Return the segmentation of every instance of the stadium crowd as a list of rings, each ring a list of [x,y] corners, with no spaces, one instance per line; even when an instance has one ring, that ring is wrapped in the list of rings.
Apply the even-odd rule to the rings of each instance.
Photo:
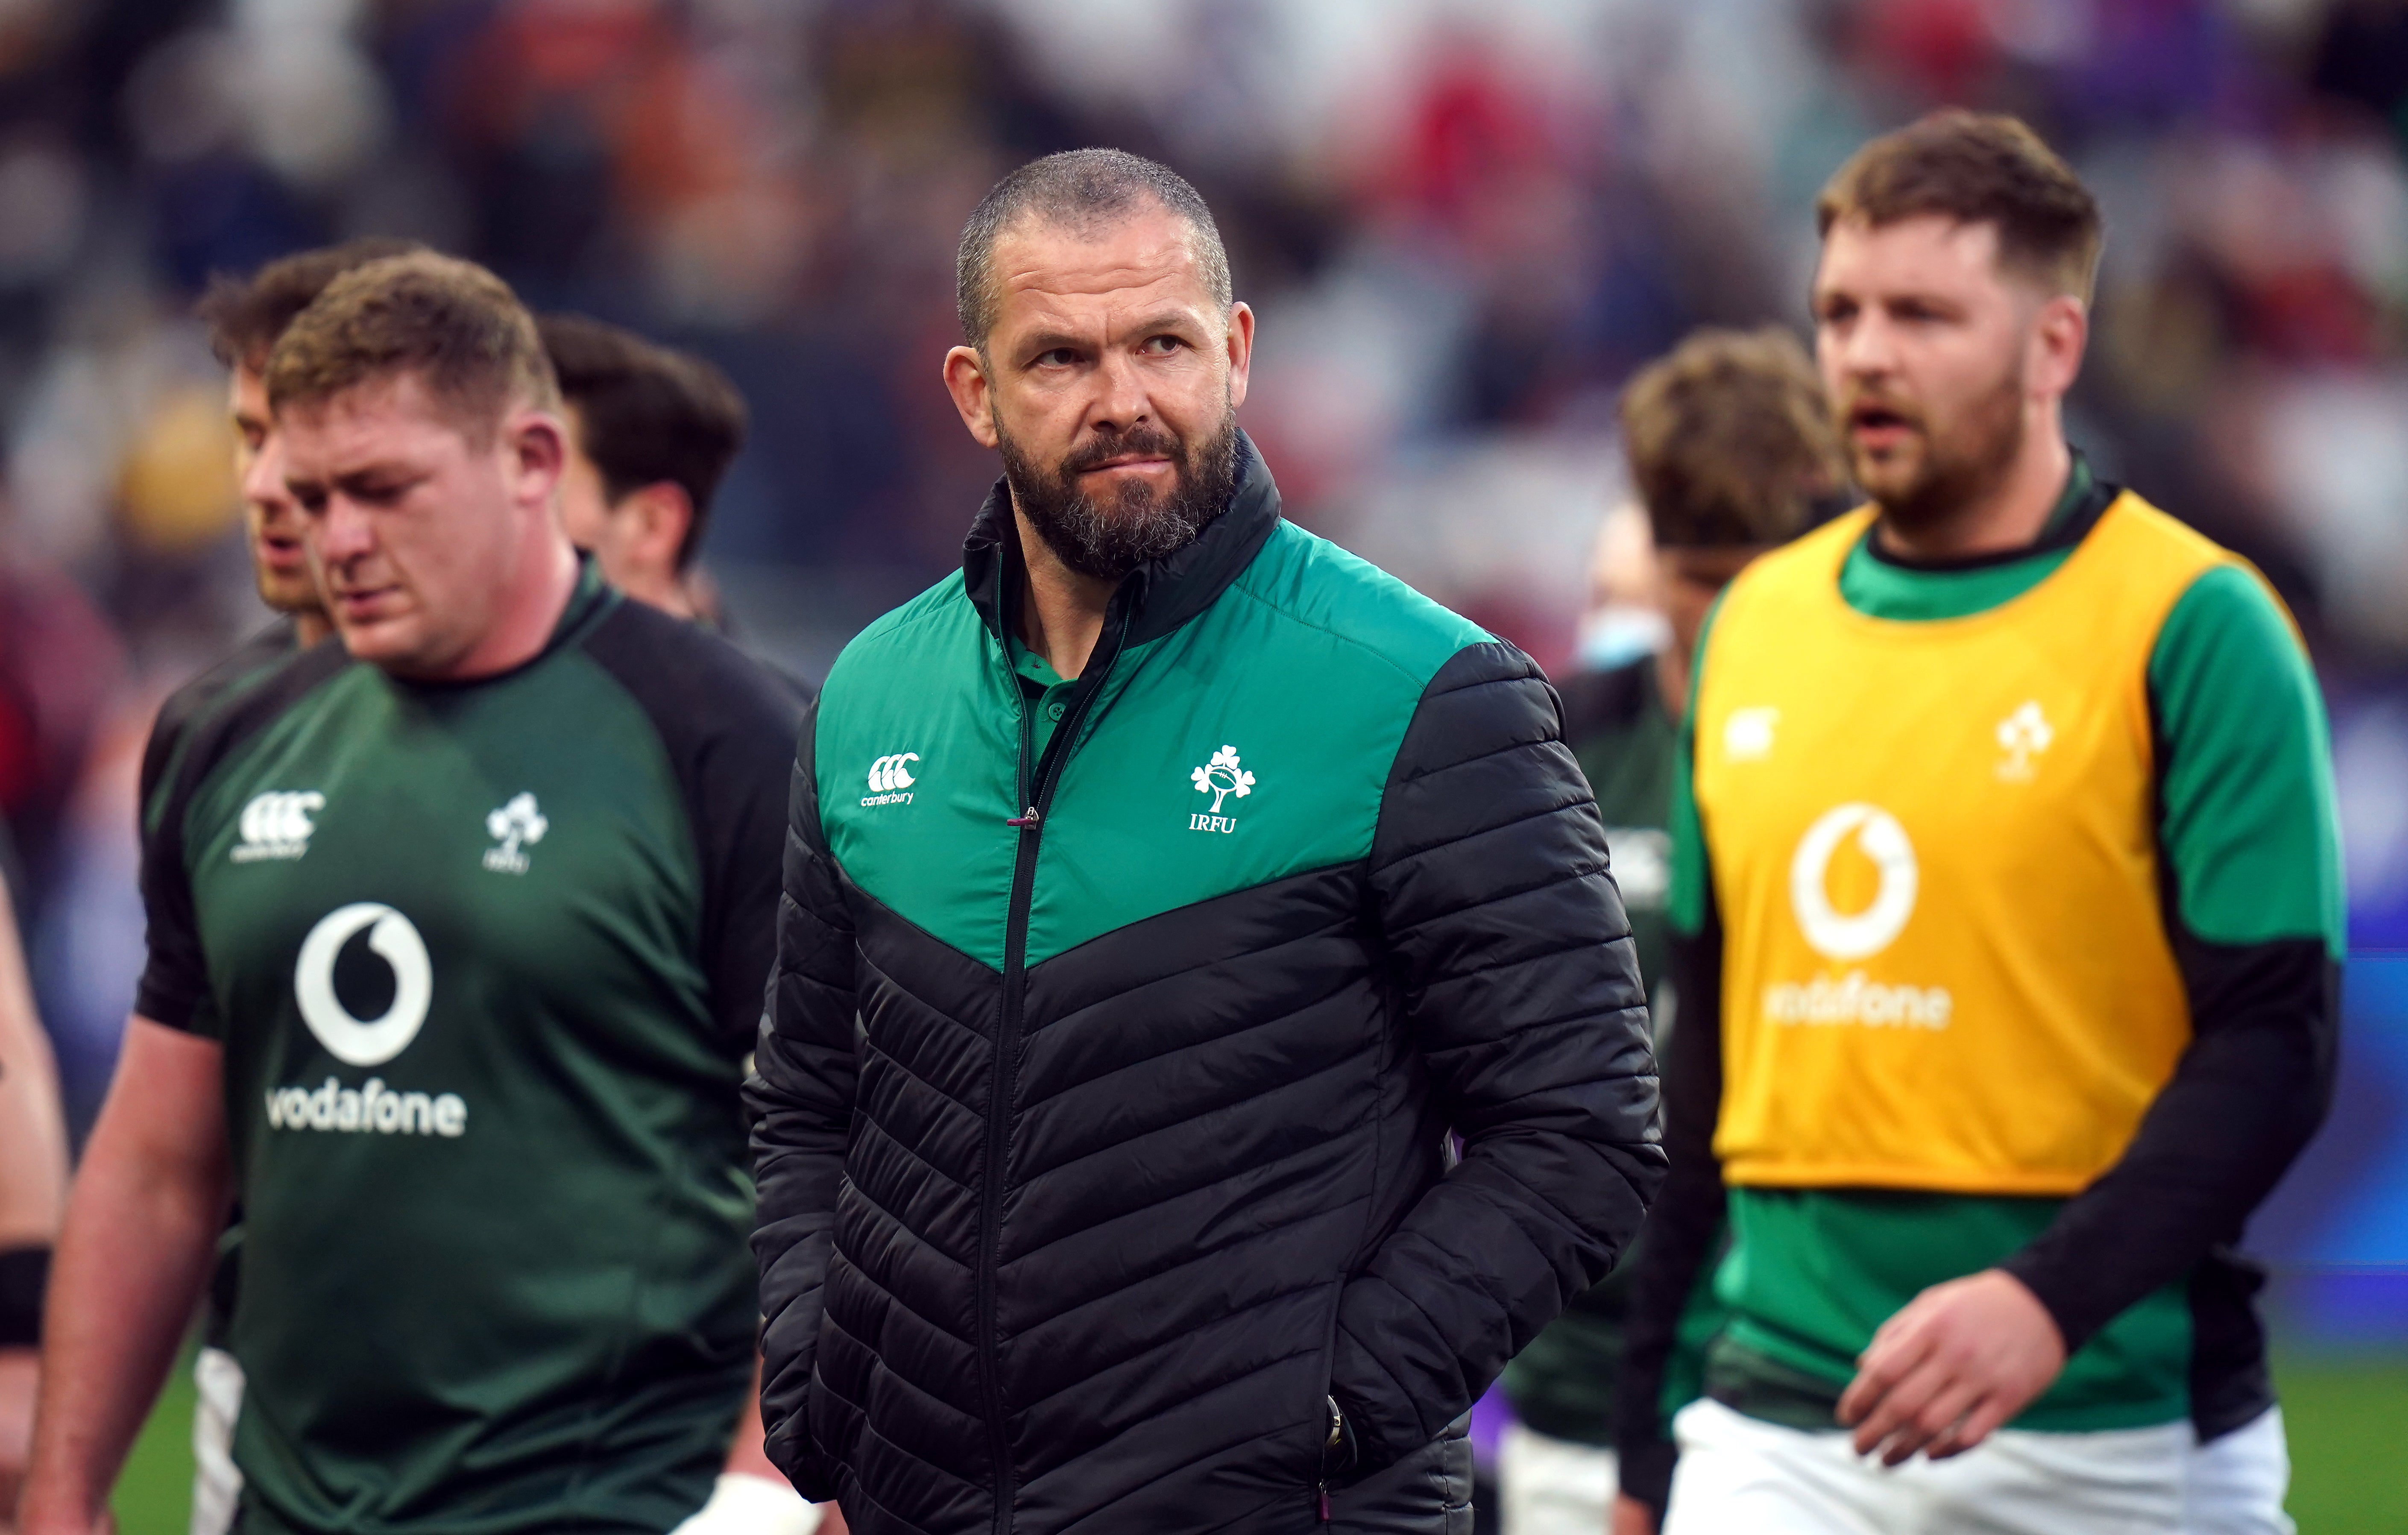
[[[1575,678],[1659,643],[1596,577],[1591,546],[1634,488],[1623,438],[1625,384],[1700,324],[1801,326],[1818,252],[1813,202],[1835,165],[1875,132],[1948,101],[2016,110],[2062,151],[2100,197],[2110,231],[2086,369],[2066,403],[2067,434],[2102,481],[2132,484],[2258,567],[2298,619],[2333,709],[2356,941],[2396,945],[2408,929],[2408,10],[2366,0],[1719,0],[1670,7],[1639,2],[1352,7],[1239,0],[1141,7],[1068,0],[787,6],[769,0],[279,0],[57,6],[29,0],[0,22],[0,412],[8,432],[0,579],[0,790],[13,896],[78,1136],[99,1108],[143,960],[135,805],[142,748],[162,698],[256,625],[219,363],[194,305],[210,278],[344,237],[396,237],[485,263],[538,313],[584,312],[674,343],[724,372],[751,430],[713,507],[697,574],[662,588],[814,681],[854,632],[957,560],[965,522],[995,471],[935,386],[934,362],[956,336],[953,253],[964,216],[1003,172],[1045,151],[1111,142],[1176,164],[1213,208],[1242,297],[1266,320],[1244,424],[1278,477],[1285,512]]]

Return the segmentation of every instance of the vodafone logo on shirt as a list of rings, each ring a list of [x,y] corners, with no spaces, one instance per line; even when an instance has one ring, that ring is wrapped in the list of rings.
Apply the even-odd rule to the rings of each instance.
[[[1801,934],[1813,951],[1841,965],[1871,958],[1892,946],[1914,915],[1919,893],[1920,868],[1911,838],[1894,816],[1874,805],[1848,802],[1825,812],[1809,826],[1793,855],[1789,874],[1791,906]],[[1944,988],[1881,984],[1859,969],[1766,987],[1765,1012],[1773,1023],[1793,1026],[1856,1026],[1879,1028],[1946,1029],[1953,1012],[1953,996]],[[1850,842],[1877,870],[1879,884],[1870,903],[1857,911],[1841,912],[1830,897],[1829,878],[1833,858]]]
[[[294,997],[304,1023],[329,1054],[351,1068],[380,1066],[401,1054],[415,1040],[429,1014],[433,992],[432,962],[422,936],[404,912],[378,902],[356,902],[338,908],[316,923],[302,943],[294,972]],[[266,1112],[271,1128],[428,1135],[453,1138],[466,1134],[467,1107],[458,1094],[392,1090],[377,1076],[351,1089],[331,1075],[316,1088],[293,1086],[266,1092]],[[345,947],[365,930],[367,947],[391,971],[394,997],[382,1013],[368,1020],[355,1016],[336,991],[335,967]]]
[[[390,906],[365,901],[345,906],[321,919],[304,940],[294,972],[294,996],[306,1025],[329,1053],[350,1066],[379,1066],[399,1054],[415,1038],[425,1021],[432,997],[432,964],[421,935],[407,916]],[[389,1008],[376,1019],[354,1018],[335,992],[335,962],[347,942],[364,928],[368,929],[368,948],[383,958],[393,972],[394,994]]]

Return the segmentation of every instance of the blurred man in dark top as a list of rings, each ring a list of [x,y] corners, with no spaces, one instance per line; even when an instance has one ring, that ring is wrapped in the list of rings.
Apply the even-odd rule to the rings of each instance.
[[[632,597],[682,618],[710,617],[694,577],[714,493],[745,439],[749,416],[741,395],[720,369],[698,356],[656,345],[626,330],[579,314],[542,317],[539,329],[560,381],[573,438],[559,497],[570,541],[594,553],[607,579]]]
[[[1679,718],[1686,707],[1692,650],[1706,615],[1728,581],[1759,553],[1799,533],[1843,481],[1844,468],[1821,383],[1799,342],[1777,327],[1752,333],[1703,330],[1634,378],[1621,402],[1626,453],[1646,518],[1646,543],[1607,555],[1647,567],[1641,584],[1670,633],[1662,648],[1618,665],[1574,673],[1560,682],[1565,735],[1597,796],[1650,995],[1659,1056],[1678,1010],[1665,979],[1670,807]],[[1629,1262],[1579,1299],[1509,1366],[1502,1382],[1519,1418],[1501,1446],[1502,1509],[1507,1535],[1590,1535],[1604,1530],[1617,1481],[1609,1416],[1622,1349]],[[1718,1327],[1718,1311],[1701,1291],[1684,1327],[1696,1345]],[[1696,1396],[1695,1369],[1675,1372],[1667,1392]]]
[[[538,331],[557,376],[570,433],[557,501],[570,542],[592,554],[606,579],[628,596],[678,617],[712,624],[716,618],[695,563],[715,491],[746,438],[748,413],[742,396],[716,366],[591,317],[563,313],[539,317]],[[757,1390],[749,1399],[729,1461],[710,1503],[681,1528],[681,1535],[706,1535],[796,1518],[796,1494],[765,1456]],[[820,1513],[822,1535],[843,1535],[842,1514],[830,1503]],[[808,696],[808,689],[770,667],[779,680]]]

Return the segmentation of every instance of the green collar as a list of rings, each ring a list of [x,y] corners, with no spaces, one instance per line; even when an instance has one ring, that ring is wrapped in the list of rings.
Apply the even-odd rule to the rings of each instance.
[[[1850,552],[1840,571],[1840,593],[1850,607],[1869,616],[1897,622],[1930,622],[1968,617],[1998,608],[2031,590],[2060,567],[2121,491],[2097,480],[2081,452],[2075,451],[2065,488],[2039,537],[2023,549],[1946,562],[1914,562],[1881,550],[1872,526]]]

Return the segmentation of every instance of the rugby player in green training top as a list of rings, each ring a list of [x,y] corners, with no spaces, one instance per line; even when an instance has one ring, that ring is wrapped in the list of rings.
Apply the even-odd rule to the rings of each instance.
[[[1702,330],[1632,379],[1622,398],[1623,443],[1652,544],[1649,602],[1665,619],[1670,643],[1627,665],[1576,673],[1560,681],[1565,735],[1597,796],[1648,988],[1659,1058],[1679,1008],[1667,983],[1666,915],[1677,722],[1685,706],[1691,653],[1707,610],[1730,579],[1763,551],[1798,534],[1846,474],[1820,380],[1811,360],[1789,332],[1770,327],[1756,334]],[[1501,1512],[1507,1535],[1601,1535],[1617,1483],[1610,1414],[1628,1300],[1628,1258],[1606,1281],[1577,1298],[1507,1369],[1501,1380],[1517,1417],[1500,1445]],[[1719,1326],[1720,1312],[1702,1292],[1683,1325],[1695,1344]],[[1693,1366],[1668,1382],[1668,1400],[1676,1407],[1698,1394]]]
[[[570,548],[552,508],[565,442],[554,381],[530,318],[497,279],[469,265],[420,253],[371,264],[337,279],[278,342],[265,374],[309,551],[343,644],[305,651],[194,722],[144,848],[150,954],[120,1069],[88,1152],[61,1244],[24,1529],[91,1532],[207,1274],[230,1197],[245,1209],[244,1269],[230,1339],[249,1380],[235,1453],[246,1481],[236,1529],[249,1531],[669,1530],[709,1497],[751,1378],[755,1313],[737,1084],[767,965],[784,783],[796,719],[782,691],[713,636],[611,593]]]
[[[1670,1328],[1727,1206],[1732,1240],[1716,1288],[1733,1314],[1706,1359],[1706,1397],[1678,1413],[1670,1534],[2057,1535],[2286,1535],[2286,1454],[2253,1300],[2258,1274],[2234,1249],[2248,1217],[2315,1130],[2331,1091],[2343,900],[2325,717],[2301,642],[2277,597],[2247,565],[2094,472],[2064,439],[2061,401],[2080,369],[2102,226],[2095,200],[2065,164],[2014,119],[1947,112],[1872,142],[1824,191],[1813,301],[1818,355],[1867,507],[1756,562],[1725,593],[1703,638],[1674,810],[1673,968],[1689,1015],[1669,1050],[1665,1137],[1673,1174],[1649,1222],[1616,1414],[1626,1492],[1661,1499],[1632,1473],[1664,1431],[1657,1379]]]

